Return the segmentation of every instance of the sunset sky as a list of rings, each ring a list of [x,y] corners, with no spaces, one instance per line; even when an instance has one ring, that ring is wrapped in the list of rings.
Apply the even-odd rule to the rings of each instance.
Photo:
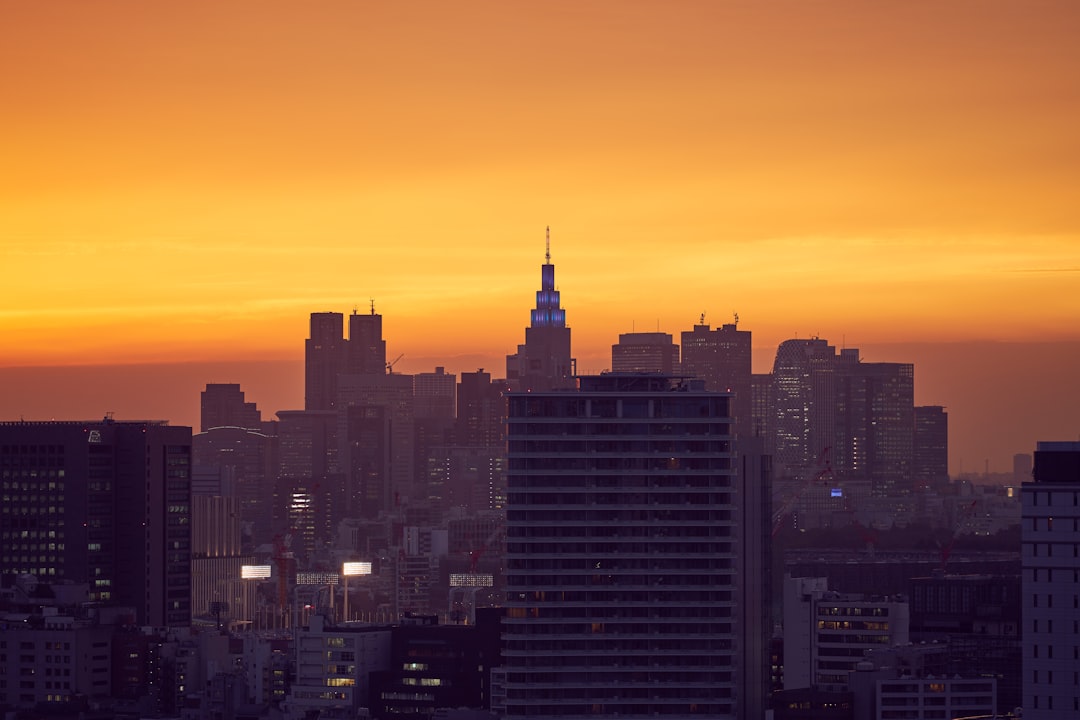
[[[0,0],[0,383],[0,415],[34,417],[80,412],[12,368],[229,363],[231,377],[192,378],[195,396],[169,419],[197,423],[198,382],[247,381],[243,361],[298,363],[311,311],[347,311],[376,300],[392,357],[404,352],[402,371],[501,369],[501,358],[521,341],[538,280],[546,224],[580,370],[601,371],[619,332],[688,330],[702,312],[714,326],[738,316],[754,336],[756,371],[767,370],[780,340],[815,335],[862,349],[873,360],[916,361],[917,402],[949,405],[953,426],[952,466],[1005,468],[1013,452],[1030,452],[1035,439],[1077,439],[1080,423],[1080,189],[1080,4],[1073,0],[671,2],[617,1],[476,2]],[[302,396],[302,377],[287,373],[256,400],[267,415]],[[150,406],[140,397],[108,399],[130,415]],[[1032,373],[1041,390],[1017,394],[1015,373]]]

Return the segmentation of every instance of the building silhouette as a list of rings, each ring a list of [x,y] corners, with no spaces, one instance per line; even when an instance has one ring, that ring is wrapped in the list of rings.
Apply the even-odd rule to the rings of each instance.
[[[345,371],[347,346],[343,333],[344,323],[342,314],[334,312],[311,313],[310,320],[310,336],[305,342],[305,411],[330,411],[336,409],[337,395],[337,376]]]
[[[943,406],[915,406],[914,411],[915,427],[912,466],[913,481],[916,490],[937,490],[947,485],[949,480],[948,467],[948,415]]]
[[[545,262],[542,266],[541,288],[536,294],[536,306],[531,312],[531,321],[525,332],[525,343],[518,346],[516,354],[507,356],[507,380],[512,390],[519,391],[565,389],[574,387],[576,370],[574,361],[571,356],[571,330],[566,325],[566,314],[560,303],[560,294],[555,285],[555,266],[551,263],[550,246],[550,233],[548,233]]]
[[[674,343],[671,334],[655,332],[657,333],[624,333],[619,335],[619,343],[612,345],[611,368],[613,372],[649,372],[669,374],[679,373],[679,347]]]
[[[1077,560],[1080,544],[1080,442],[1038,442],[1034,455],[1033,480],[1022,485],[1022,582],[1023,706],[1025,719],[1039,720],[1074,716],[1080,712],[1080,692],[1076,681],[1078,624],[1080,620],[1077,598],[1080,594],[1080,571]]]
[[[788,477],[810,479],[826,468],[838,482],[869,482],[874,496],[906,495],[914,491],[916,418],[914,406],[914,367],[908,363],[863,363],[857,349],[846,348],[837,353],[836,348],[820,338],[785,340],[778,348],[772,375],[771,402],[774,422],[771,430],[772,450],[780,472]],[[927,442],[940,442],[940,436],[929,434],[929,426],[925,426]],[[764,403],[758,391],[754,412],[759,414]],[[940,456],[924,453],[926,459]]]
[[[534,718],[603,715],[626,717],[743,717],[738,696],[743,605],[739,596],[737,475],[730,431],[729,395],[705,392],[698,384],[667,376],[611,374],[581,378],[579,391],[510,393],[508,422],[507,611],[504,628],[505,716]],[[760,577],[761,568],[741,568],[747,577]]]
[[[240,384],[207,384],[206,388],[201,394],[201,412],[200,431],[205,432],[212,428],[221,427],[236,427],[248,429],[262,429],[262,416],[255,403],[246,401],[244,392],[240,388]]]
[[[750,437],[753,433],[752,353],[751,332],[737,329],[737,322],[723,325],[715,330],[705,323],[703,315],[701,322],[695,325],[691,331],[684,331],[681,336],[682,354],[681,372],[686,375],[699,378],[705,381],[705,390],[732,393],[732,413],[735,437]]]
[[[98,422],[0,422],[0,470],[5,498],[0,513],[0,574],[31,574],[43,581],[66,581],[89,584],[91,602],[134,607],[138,624],[162,627],[188,627],[191,619],[191,428],[156,422],[115,422],[108,418]]]

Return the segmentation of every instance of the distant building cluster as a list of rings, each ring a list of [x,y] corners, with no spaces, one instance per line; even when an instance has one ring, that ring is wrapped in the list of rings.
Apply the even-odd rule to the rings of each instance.
[[[377,311],[312,312],[305,346],[304,405],[266,419],[238,384],[207,384],[198,429],[117,420],[0,423],[0,710],[27,716],[237,718],[694,718],[943,718],[1000,715],[1023,705],[1025,718],[1062,717],[1080,709],[1073,668],[1077,661],[1077,498],[1080,494],[1080,444],[1040,443],[1033,456],[1017,456],[1014,484],[994,488],[947,476],[948,415],[941,406],[914,406],[914,367],[908,363],[864,362],[858,351],[813,338],[781,342],[770,374],[753,374],[751,334],[734,321],[713,330],[703,316],[677,340],[666,332],[622,333],[612,348],[610,372],[578,376],[549,239],[530,323],[502,373],[397,373]],[[1021,537],[994,553],[971,549],[970,539],[1006,536],[1022,524]],[[887,547],[885,541],[911,531],[907,546]],[[847,539],[829,548],[813,544],[828,537]]]

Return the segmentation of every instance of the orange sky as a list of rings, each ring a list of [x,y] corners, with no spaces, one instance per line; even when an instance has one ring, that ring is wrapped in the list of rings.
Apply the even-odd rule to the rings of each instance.
[[[296,358],[312,310],[346,311],[375,297],[392,354],[423,359],[472,353],[497,358],[522,341],[542,258],[544,225],[552,225],[554,262],[582,370],[600,370],[619,331],[688,329],[703,310],[715,326],[738,314],[760,348],[810,333],[851,345],[958,340],[1080,340],[1080,5],[1074,1],[694,2],[372,2],[0,0],[0,366]],[[772,363],[768,350],[754,360],[760,370]]]

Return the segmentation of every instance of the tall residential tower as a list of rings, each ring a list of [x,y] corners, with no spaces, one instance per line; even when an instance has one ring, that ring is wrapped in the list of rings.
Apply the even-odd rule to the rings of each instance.
[[[738,696],[744,603],[740,602],[738,577],[759,578],[762,568],[740,568],[738,541],[740,524],[729,411],[730,395],[701,391],[699,382],[649,374],[611,374],[581,377],[579,391],[510,393],[508,418],[507,613],[505,621],[506,717],[530,719],[603,715],[637,718],[745,717]]]

